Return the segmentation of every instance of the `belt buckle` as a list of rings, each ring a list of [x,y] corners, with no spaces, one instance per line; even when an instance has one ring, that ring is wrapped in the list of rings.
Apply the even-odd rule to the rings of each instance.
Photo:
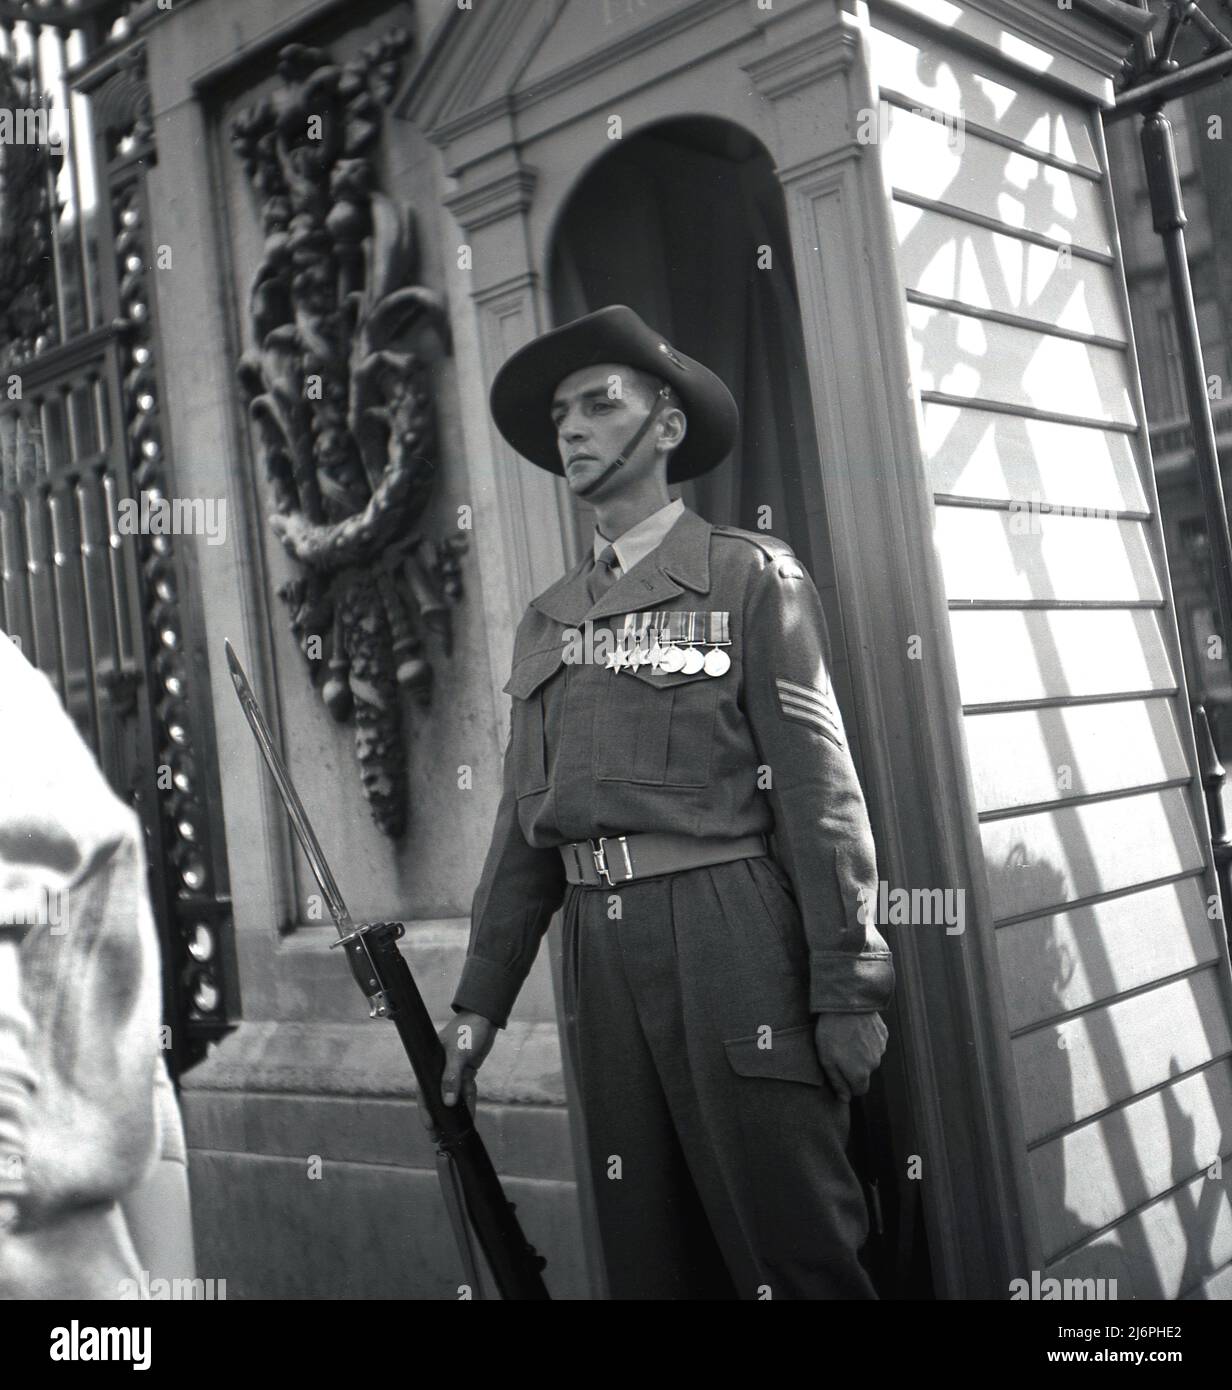
[[[597,874],[603,883],[610,887],[616,886],[611,877],[606,857],[605,844],[609,837],[601,837],[589,842]],[[620,882],[630,881],[634,876],[633,868],[629,854],[626,836],[622,835],[615,839],[621,847],[625,863],[626,875]]]

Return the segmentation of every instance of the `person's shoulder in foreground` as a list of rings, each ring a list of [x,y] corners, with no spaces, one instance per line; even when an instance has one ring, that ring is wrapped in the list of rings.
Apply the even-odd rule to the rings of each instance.
[[[160,1004],[158,944],[148,904],[141,830],[135,813],[112,792],[44,674],[33,668],[8,637],[0,633],[0,758],[5,770],[0,798],[0,1207],[0,1298],[120,1297],[122,1279],[136,1275],[136,1255],[117,1202],[142,1179],[157,1155],[157,1044]]]

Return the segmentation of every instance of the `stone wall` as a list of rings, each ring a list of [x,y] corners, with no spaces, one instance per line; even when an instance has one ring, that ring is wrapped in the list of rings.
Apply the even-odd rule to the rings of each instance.
[[[455,1297],[461,1276],[409,1070],[392,1026],[371,1020],[312,897],[315,891],[233,694],[221,652],[229,637],[245,662],[355,918],[405,920],[404,949],[434,1017],[443,1021],[464,954],[470,905],[499,791],[503,712],[489,656],[489,607],[474,552],[463,558],[464,601],[454,613],[454,656],[431,651],[437,681],[430,710],[410,712],[411,830],[398,844],[375,827],[361,792],[351,726],[335,725],[312,687],[275,590],[294,571],[268,528],[266,490],[233,374],[236,357],[247,344],[246,297],[262,241],[256,206],[227,136],[232,115],[276,86],[275,53],[289,41],[321,46],[343,59],[396,23],[430,29],[446,0],[379,10],[256,0],[244,5],[180,4],[151,27],[146,39],[158,157],[150,182],[152,241],[171,248],[171,265],[157,279],[170,449],[177,494],[227,499],[227,543],[195,546],[216,720],[244,1020],[183,1083],[200,1274],[222,1279],[235,1297]],[[587,1288],[548,950],[544,951],[513,1019],[485,1068],[481,1127],[531,1240],[549,1259],[547,1278],[554,1297],[583,1295]],[[384,190],[418,209],[423,284],[445,290],[437,155],[411,126],[390,121],[379,159]],[[446,358],[436,373],[440,474],[426,529],[442,536],[475,490],[462,444],[454,360]],[[472,768],[473,788],[459,788],[461,767]]]

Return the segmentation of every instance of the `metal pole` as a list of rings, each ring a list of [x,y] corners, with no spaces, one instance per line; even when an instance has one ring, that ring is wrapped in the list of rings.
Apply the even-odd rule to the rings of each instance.
[[[56,38],[60,83],[59,89],[64,118],[64,154],[69,166],[71,199],[77,240],[80,290],[82,298],[82,323],[80,331],[85,332],[97,326],[100,321],[99,307],[95,304],[90,273],[90,251],[79,164],[84,152],[88,158],[88,147],[79,147],[77,126],[74,115],[74,93],[68,78],[69,61],[67,44],[63,34],[57,30]]]
[[[1159,107],[1146,114],[1141,135],[1154,228],[1162,240],[1172,297],[1182,369],[1182,379],[1192,431],[1197,475],[1202,489],[1221,631],[1225,647],[1232,639],[1232,545],[1204,367],[1184,234],[1186,224],[1171,125]]]
[[[1108,125],[1137,111],[1147,109],[1165,101],[1175,99],[1206,86],[1232,73],[1232,51],[1221,51],[1179,70],[1167,73],[1133,86],[1117,98],[1114,107],[1104,115],[1104,124]]]
[[[1192,707],[1197,745],[1200,775],[1205,794],[1212,835],[1212,846],[1223,907],[1224,931],[1232,950],[1232,926],[1228,918],[1228,910],[1232,902],[1232,841],[1229,837],[1223,805],[1223,789],[1227,774],[1217,755],[1205,710],[1199,702]]]
[[[1232,637],[1232,544],[1206,379],[1184,231],[1186,220],[1171,124],[1162,112],[1163,97],[1158,95],[1145,116],[1141,136],[1154,229],[1161,237],[1169,279],[1182,368],[1182,380],[1192,432],[1196,468],[1202,492],[1221,634],[1225,646]],[[1193,712],[1201,779],[1205,792],[1225,933],[1232,908],[1232,846],[1227,833],[1222,796],[1226,774],[1217,757],[1204,708],[1196,703]],[[1154,55],[1150,36],[1140,40],[1146,59]]]
[[[47,223],[50,240],[58,335],[57,344],[62,345],[68,341],[70,334],[70,323],[66,306],[66,270],[61,239],[58,187],[58,171],[54,166],[54,158],[50,147],[44,146],[41,151],[47,200]],[[41,48],[43,35],[43,27],[29,20],[25,26],[31,48],[30,65],[35,99],[41,101],[48,99]]]

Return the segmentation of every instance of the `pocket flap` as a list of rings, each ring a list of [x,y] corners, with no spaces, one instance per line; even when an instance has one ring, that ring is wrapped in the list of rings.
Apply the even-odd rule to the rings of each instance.
[[[801,1082],[813,1085],[823,1085],[825,1077],[816,1055],[813,1024],[809,1023],[785,1028],[772,1028],[766,1045],[759,1046],[759,1035],[728,1040],[724,1044],[730,1065],[737,1074],[750,1077],[764,1077]]]
[[[516,662],[508,680],[502,689],[506,693],[522,699],[527,699],[548,679],[558,670],[562,663],[565,649],[563,644],[557,644],[551,647],[529,655]]]
[[[710,685],[721,679],[708,676],[704,671],[688,674],[683,671],[669,672],[658,670],[647,664],[634,669],[629,666],[617,674],[621,677],[631,675],[649,685],[659,688],[668,688],[687,683],[703,682]]]

